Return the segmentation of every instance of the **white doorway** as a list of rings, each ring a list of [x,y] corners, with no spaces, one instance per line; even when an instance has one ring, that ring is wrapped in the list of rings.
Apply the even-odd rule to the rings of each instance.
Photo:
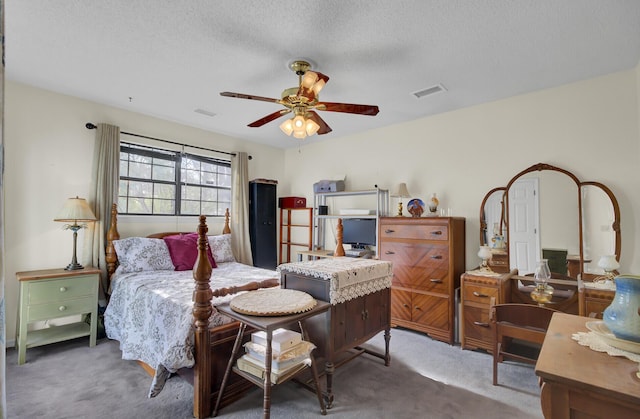
[[[539,205],[539,178],[534,178],[519,179],[510,186],[508,199],[509,229],[509,261],[511,269],[517,268],[519,275],[525,275],[535,271],[537,261],[541,253]]]

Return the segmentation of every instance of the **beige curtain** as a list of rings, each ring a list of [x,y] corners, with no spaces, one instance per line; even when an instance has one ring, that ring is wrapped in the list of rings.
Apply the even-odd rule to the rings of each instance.
[[[253,265],[249,232],[249,192],[248,169],[248,155],[244,152],[236,152],[231,160],[232,186],[231,220],[230,220],[232,235],[232,247],[237,261],[249,265]]]
[[[102,270],[101,286],[99,303],[101,307],[106,307],[107,299],[108,282],[105,257],[106,237],[110,224],[111,207],[113,203],[117,202],[119,179],[120,143],[120,127],[106,124],[97,124],[93,162],[92,182],[88,200],[98,221],[89,225],[85,233],[82,264],[86,266],[90,265],[98,267]]]
[[[3,181],[4,167],[4,146],[3,142],[4,124],[4,58],[0,65],[0,418],[3,419],[7,418],[6,401],[6,336],[5,297],[4,290],[5,286],[4,267],[4,187]],[[4,1],[0,0],[0,39],[4,39]],[[0,45],[0,55],[4,57],[4,41]]]

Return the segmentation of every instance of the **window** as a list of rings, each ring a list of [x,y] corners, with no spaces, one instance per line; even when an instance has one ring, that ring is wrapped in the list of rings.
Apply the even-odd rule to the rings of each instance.
[[[122,142],[120,149],[120,174],[118,208],[119,214],[140,215],[197,215],[222,216],[231,203],[231,173],[230,162],[213,158],[137,145]]]

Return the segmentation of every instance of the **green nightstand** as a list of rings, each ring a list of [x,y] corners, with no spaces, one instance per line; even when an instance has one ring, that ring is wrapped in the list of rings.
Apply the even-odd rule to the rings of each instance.
[[[81,270],[69,271],[62,269],[55,269],[21,272],[16,273],[16,277],[20,283],[20,293],[16,342],[18,353],[18,364],[24,364],[26,357],[26,349],[29,348],[90,335],[90,347],[95,346],[97,334],[97,324],[98,288],[100,280],[100,268],[86,267]],[[90,325],[83,321],[35,330],[28,331],[29,323],[88,313],[92,316]]]

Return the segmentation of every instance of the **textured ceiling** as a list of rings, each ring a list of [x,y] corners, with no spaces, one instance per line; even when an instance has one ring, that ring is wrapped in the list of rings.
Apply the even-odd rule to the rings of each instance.
[[[270,1],[250,0],[222,1],[128,0],[5,0],[6,52],[6,76],[10,80],[240,138],[284,148],[297,147],[299,140],[284,135],[278,128],[284,117],[257,129],[245,125],[279,109],[278,104],[221,97],[221,90],[278,98],[283,89],[297,85],[297,76],[287,68],[292,58],[309,58],[316,69],[331,78],[321,93],[322,101],[379,105],[380,113],[375,117],[327,112],[319,112],[334,132],[305,139],[306,143],[342,136],[635,67],[640,59],[640,0],[491,0],[481,1],[427,0],[404,1],[380,0]],[[413,92],[440,84],[447,90],[417,99]],[[197,108],[215,116],[198,113]]]

